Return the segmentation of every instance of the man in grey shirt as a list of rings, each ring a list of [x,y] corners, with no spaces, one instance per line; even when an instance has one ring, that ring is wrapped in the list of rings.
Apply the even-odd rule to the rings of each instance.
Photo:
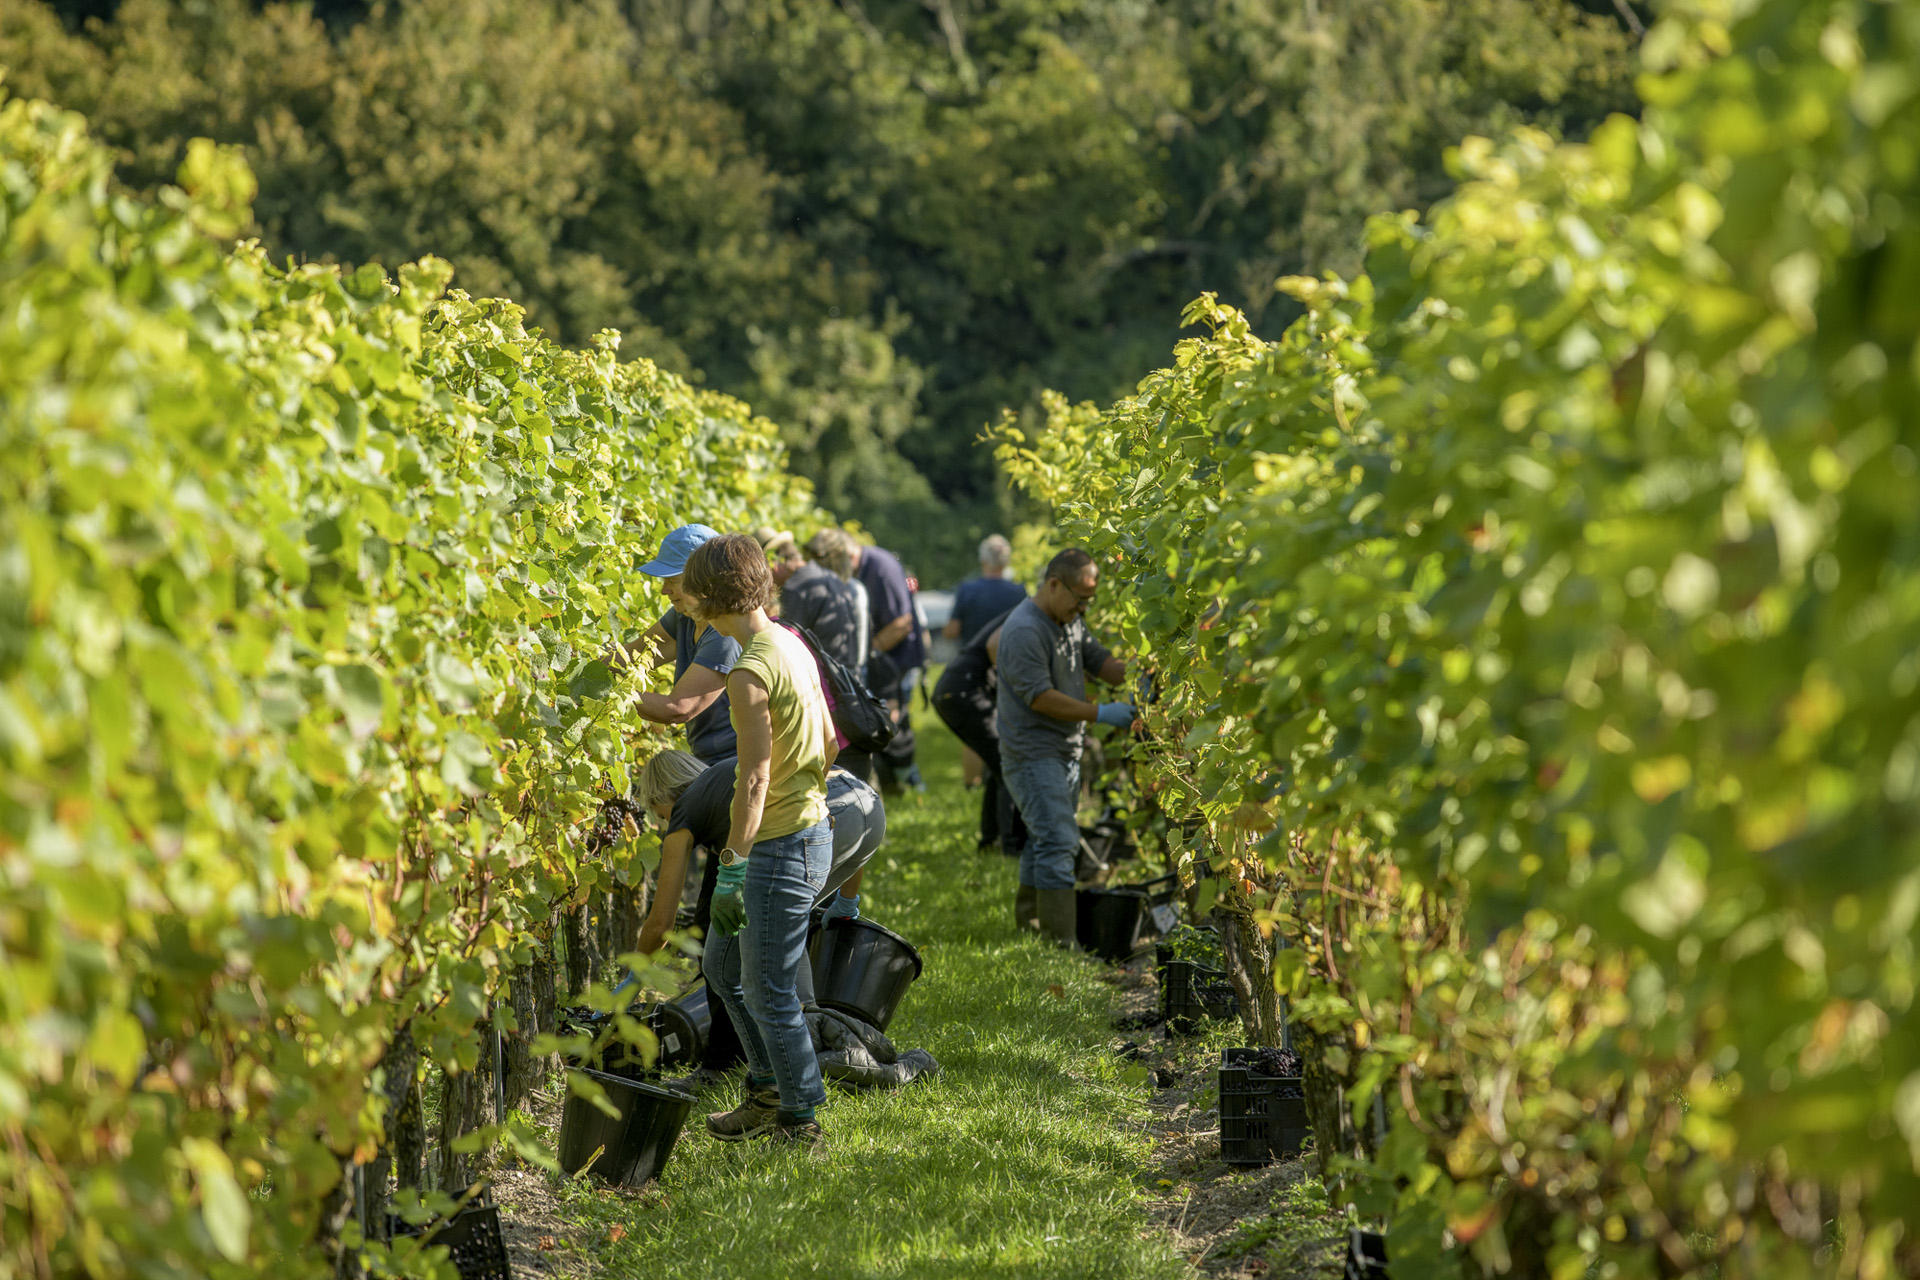
[[[1015,909],[1017,927],[1033,928],[1069,947],[1076,941],[1075,859],[1079,842],[1077,811],[1080,788],[1079,758],[1087,722],[1126,727],[1136,718],[1133,706],[1118,702],[1096,704],[1085,699],[1088,672],[1112,686],[1124,680],[1125,665],[1090,635],[1082,619],[1097,590],[1099,568],[1085,551],[1072,547],[1057,554],[1047,567],[1039,593],[1016,607],[1002,625],[995,656],[998,673],[997,716],[1003,776],[1026,821],[1029,837],[1022,853]]]

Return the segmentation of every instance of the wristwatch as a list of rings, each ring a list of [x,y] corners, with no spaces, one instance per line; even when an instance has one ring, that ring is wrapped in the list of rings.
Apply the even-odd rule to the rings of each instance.
[[[747,860],[748,855],[738,853],[730,847],[722,849],[718,859],[719,865],[725,867],[730,867]]]

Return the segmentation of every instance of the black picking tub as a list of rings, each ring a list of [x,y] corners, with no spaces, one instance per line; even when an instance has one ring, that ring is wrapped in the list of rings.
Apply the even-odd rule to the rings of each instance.
[[[635,1010],[653,1032],[658,1043],[658,1054],[653,1069],[662,1072],[688,1067],[698,1062],[704,1041],[704,1030],[678,1001],[663,1001]]]
[[[1110,961],[1123,961],[1132,955],[1138,945],[1147,908],[1147,894],[1137,887],[1083,888],[1077,891],[1077,918],[1076,933],[1079,944],[1085,951]]]
[[[1348,1254],[1344,1274],[1345,1280],[1385,1280],[1389,1276],[1388,1259],[1385,1237],[1381,1234],[1355,1228],[1350,1231]]]
[[[1125,961],[1138,949],[1142,936],[1155,931],[1149,913],[1152,904],[1171,895],[1174,877],[1169,876],[1139,885],[1078,889],[1076,935],[1082,949],[1111,961]]]
[[[866,919],[830,919],[813,935],[811,960],[818,1005],[855,1015],[884,1032],[909,986],[923,971],[923,962],[912,944],[893,932]]]
[[[704,1063],[720,1070],[744,1060],[744,1050],[728,1013],[703,981],[673,999],[654,1007],[649,1016],[649,1024],[660,1039],[661,1069],[691,1068]]]
[[[657,1176],[667,1161],[696,1099],[693,1095],[646,1082],[589,1070],[583,1072],[601,1086],[620,1114],[610,1117],[584,1098],[570,1093],[564,1105],[557,1149],[563,1171],[570,1176],[587,1166],[593,1176],[616,1186],[638,1187]]]
[[[564,1053],[567,1065],[599,1071],[631,1079],[641,1078],[657,1070],[665,1059],[664,1046],[651,1067],[640,1049],[611,1036],[595,1051],[584,1054]],[[561,1035],[583,1034],[597,1039],[605,1032],[614,1015],[581,1007],[560,1009],[557,1019],[557,1029]],[[639,1003],[630,1010],[631,1014],[651,1027],[658,1037],[661,1028],[653,1022],[650,1006]]]

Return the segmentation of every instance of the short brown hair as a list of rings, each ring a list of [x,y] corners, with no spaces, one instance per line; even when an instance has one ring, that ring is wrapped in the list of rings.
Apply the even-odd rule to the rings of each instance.
[[[700,545],[689,558],[684,572],[683,587],[709,616],[743,614],[770,606],[775,596],[775,588],[764,551],[752,536],[736,533],[717,536]]]

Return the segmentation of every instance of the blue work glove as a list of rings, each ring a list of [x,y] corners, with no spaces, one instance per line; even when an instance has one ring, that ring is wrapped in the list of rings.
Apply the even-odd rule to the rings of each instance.
[[[713,927],[725,936],[736,936],[744,927],[747,921],[742,888],[746,873],[746,860],[740,860],[729,866],[718,867],[715,890],[710,907],[710,918]]]
[[[1120,702],[1109,702],[1098,705],[1096,720],[1101,724],[1123,729],[1131,726],[1137,714],[1135,709],[1132,705]]]
[[[823,913],[823,922],[839,918],[854,920],[859,919],[859,895],[847,896],[843,894],[837,894]]]

